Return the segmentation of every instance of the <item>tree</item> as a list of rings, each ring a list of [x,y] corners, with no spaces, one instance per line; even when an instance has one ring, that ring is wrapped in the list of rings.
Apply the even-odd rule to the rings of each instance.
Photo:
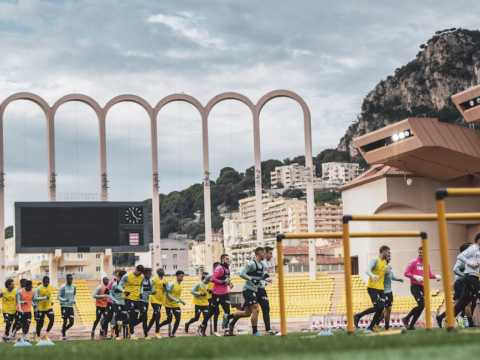
[[[115,267],[130,267],[135,266],[135,254],[133,253],[113,253],[112,258],[112,262]]]
[[[195,239],[195,241],[199,243],[200,242],[205,241],[206,237],[205,238],[205,234],[198,234]]]
[[[215,231],[219,231],[218,230],[223,228],[223,223],[225,219],[224,217],[219,215],[219,216],[212,217],[212,226]]]
[[[6,228],[5,229],[5,239],[12,238],[14,235],[14,230],[13,225],[11,225]]]
[[[274,185],[275,185],[277,189],[283,189],[284,187],[283,183],[278,181],[278,182],[275,183]]]
[[[170,233],[172,233],[177,232],[179,220],[175,217],[171,215],[168,215],[163,222],[162,226],[161,227],[161,237],[163,238],[167,238]]]
[[[326,202],[327,203],[332,203],[330,202],[334,200],[334,197],[332,193],[328,192],[317,192],[314,197],[315,203],[318,206],[324,206]]]
[[[316,176],[321,178],[322,174],[322,164],[330,162],[350,162],[350,157],[349,153],[337,150],[338,149],[326,149],[321,152],[313,159],[313,163],[316,167]]]
[[[303,197],[304,194],[302,190],[300,189],[288,189],[283,192],[282,196],[286,198],[299,198]]]

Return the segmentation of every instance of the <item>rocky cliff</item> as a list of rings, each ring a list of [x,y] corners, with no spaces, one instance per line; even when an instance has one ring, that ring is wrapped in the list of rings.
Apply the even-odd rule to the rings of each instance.
[[[352,139],[409,117],[428,117],[437,118],[441,121],[459,125],[466,125],[451,99],[451,95],[480,83],[480,31],[474,31],[462,29],[451,29],[437,32],[427,43],[420,46],[421,51],[417,54],[416,59],[401,68],[395,69],[395,74],[380,82],[366,97],[362,105],[361,113],[356,122],[350,125],[345,135],[340,141],[338,150],[349,152],[352,157],[358,154]]]

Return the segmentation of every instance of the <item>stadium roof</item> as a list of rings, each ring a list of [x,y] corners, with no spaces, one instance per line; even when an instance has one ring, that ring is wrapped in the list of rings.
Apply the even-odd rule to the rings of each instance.
[[[380,164],[389,166],[400,170],[430,178],[456,186],[467,187],[480,187],[480,131],[459,126],[439,122],[438,119],[428,118],[409,118],[407,119],[373,132],[354,139],[355,144],[369,164]],[[388,172],[398,172],[389,168],[375,168],[342,187],[343,191],[354,183],[373,176],[388,176]]]

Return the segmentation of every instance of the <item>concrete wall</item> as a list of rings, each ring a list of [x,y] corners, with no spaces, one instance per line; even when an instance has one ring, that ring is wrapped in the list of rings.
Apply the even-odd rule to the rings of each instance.
[[[399,214],[414,214],[435,213],[435,189],[447,187],[446,184],[425,178],[415,177],[411,186],[405,185],[403,177],[391,177],[380,179],[342,192],[345,215]],[[365,273],[366,267],[371,258],[377,255],[381,245],[387,245],[391,247],[393,272],[398,276],[403,276],[404,271],[410,260],[417,256],[417,250],[421,243],[420,239],[408,238],[366,238],[364,239],[353,239],[351,243],[351,256],[358,256],[360,276],[366,281],[368,277]],[[430,266],[433,273],[440,274],[441,269],[437,222],[352,222],[350,226],[350,232],[371,231],[424,231],[428,233],[429,243]],[[467,241],[472,241],[476,233],[480,231],[480,226],[467,221],[449,222],[448,229],[450,258],[452,269],[456,260],[460,245]],[[452,198],[446,200],[447,213],[460,212],[480,212],[480,202],[474,198]],[[394,283],[393,288],[394,293],[398,295],[410,295],[409,282],[406,278],[404,284]],[[432,289],[443,290],[440,282],[432,281]]]

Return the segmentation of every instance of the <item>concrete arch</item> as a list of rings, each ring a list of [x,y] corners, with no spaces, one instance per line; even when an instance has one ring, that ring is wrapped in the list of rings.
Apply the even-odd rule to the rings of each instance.
[[[96,114],[98,119],[100,120],[102,116],[102,109],[100,105],[96,101],[90,97],[82,94],[72,94],[61,97],[53,106],[52,109],[52,117],[54,117],[59,107],[63,104],[67,102],[78,101],[84,103],[92,108]]]
[[[10,96],[3,101],[0,105],[0,115],[4,115],[3,114],[9,104],[14,101],[19,100],[28,100],[33,102],[39,106],[44,112],[46,116],[47,120],[48,120],[50,113],[50,107],[46,101],[38,95],[32,93],[24,92],[20,92],[22,93],[17,93]]]
[[[245,104],[251,110],[253,115],[255,114],[256,107],[255,106],[251,100],[245,96],[241,94],[233,92],[227,92],[218,95],[211,99],[205,107],[206,116],[208,117],[209,114],[213,107],[218,103],[222,101],[232,99],[237,100]]]
[[[270,101],[276,98],[281,97],[287,97],[292,99],[296,101],[302,108],[304,115],[308,114],[310,117],[310,112],[308,107],[305,101],[297,94],[291,91],[285,90],[276,90],[268,93],[263,96],[258,102],[256,106],[259,114],[264,106]]]
[[[153,115],[153,109],[151,105],[145,100],[142,98],[138,96],[129,94],[124,94],[126,95],[120,95],[115,97],[108,102],[103,109],[104,113],[104,117],[106,118],[108,111],[116,104],[122,102],[132,102],[136,103],[144,108],[147,112],[150,118],[152,119]]]
[[[183,101],[188,103],[194,106],[199,112],[203,119],[203,113],[205,109],[201,103],[195,98],[189,95],[185,94],[173,94],[165,97],[159,101],[156,105],[154,109],[154,118],[156,118],[161,110],[164,106],[171,102],[178,101]]]
[[[375,215],[380,214],[388,214],[390,209],[395,208],[399,208],[408,209],[408,214],[415,213],[421,214],[423,213],[420,209],[403,203],[395,202],[387,202],[382,204],[376,209],[374,213]],[[392,214],[398,214],[401,212],[396,211]]]

